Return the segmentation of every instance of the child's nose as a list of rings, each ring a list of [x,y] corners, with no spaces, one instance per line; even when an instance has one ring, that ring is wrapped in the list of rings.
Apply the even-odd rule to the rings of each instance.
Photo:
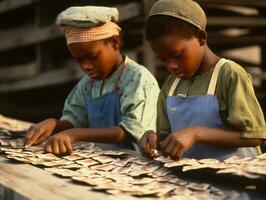
[[[93,68],[92,64],[91,64],[87,62],[83,62],[82,64],[81,62],[81,66],[83,70],[89,70],[93,69]]]
[[[177,69],[178,67],[177,63],[173,62],[167,62],[166,65],[169,69]]]

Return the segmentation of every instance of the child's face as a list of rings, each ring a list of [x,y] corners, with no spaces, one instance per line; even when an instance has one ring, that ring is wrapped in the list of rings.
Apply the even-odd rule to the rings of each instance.
[[[151,41],[150,42],[151,47],[153,50],[164,63],[167,69],[173,74],[182,79],[191,79],[194,74],[198,71],[202,60],[203,54],[203,45],[201,45],[198,38],[194,37],[190,38],[191,39],[182,38],[177,35],[165,35]]]
[[[114,46],[112,42],[108,42],[101,40],[97,41],[95,41],[83,43],[73,43],[68,45],[68,48],[74,59],[79,63],[82,70],[93,79],[97,80],[101,80],[107,78],[110,74],[117,63],[118,53],[119,51]]]

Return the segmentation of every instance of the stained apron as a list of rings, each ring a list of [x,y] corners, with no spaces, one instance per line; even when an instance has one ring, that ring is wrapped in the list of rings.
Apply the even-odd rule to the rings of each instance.
[[[184,128],[198,126],[212,128],[226,128],[220,118],[219,109],[218,98],[214,95],[219,72],[221,68],[227,60],[222,58],[216,65],[213,71],[211,79],[209,85],[208,90],[206,95],[192,96],[187,96],[183,94],[178,94],[177,96],[173,96],[173,92],[178,85],[180,80],[179,77],[175,79],[171,87],[168,95],[166,101],[167,110],[167,114],[171,129],[172,133]],[[208,158],[215,158],[220,160],[224,160],[232,156],[247,157],[256,157],[256,151],[253,147],[235,148],[225,148],[207,144],[198,143],[193,145],[190,149],[183,154],[184,157],[191,158],[199,159]]]

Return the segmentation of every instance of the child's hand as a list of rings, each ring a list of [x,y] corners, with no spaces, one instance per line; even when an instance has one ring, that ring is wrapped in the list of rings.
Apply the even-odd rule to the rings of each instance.
[[[41,122],[30,127],[27,132],[25,140],[25,146],[30,146],[39,144],[44,141],[52,134],[54,130],[56,125],[56,121],[53,119],[48,119]]]
[[[74,138],[72,134],[62,132],[55,135],[48,140],[44,148],[44,151],[48,153],[52,153],[56,155],[68,155],[72,153],[73,146],[74,140]]]
[[[144,156],[152,157],[156,157],[156,151],[155,151],[157,147],[157,135],[154,131],[148,130],[150,131],[146,131],[142,137],[139,142],[139,146],[141,151]]]
[[[170,156],[172,160],[179,160],[181,159],[184,152],[188,150],[191,146],[197,142],[197,133],[196,128],[184,128],[186,129],[182,129],[179,131],[171,134],[165,139],[161,142],[160,143],[160,148],[163,156],[166,157]]]

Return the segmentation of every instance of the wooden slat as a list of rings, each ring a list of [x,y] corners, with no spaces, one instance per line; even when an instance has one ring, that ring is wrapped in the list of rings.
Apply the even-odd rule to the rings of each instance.
[[[31,77],[37,74],[39,71],[37,64],[35,62],[31,62],[23,65],[10,66],[5,68],[0,68],[0,79],[1,81],[12,80],[18,79]]]
[[[221,36],[222,35],[216,36],[212,36],[210,35],[208,39],[208,43],[211,45],[216,46],[221,46],[219,45],[226,47],[231,46],[237,48],[235,47],[245,46],[249,46],[255,44],[260,44],[258,45],[265,44],[266,44],[266,35],[255,35],[239,36],[235,37]]]
[[[261,18],[255,17],[257,18],[251,17],[208,17],[207,24],[209,26],[216,26],[241,27],[265,27],[266,25],[266,20],[265,18]]]
[[[207,4],[215,4],[219,5],[223,4],[230,5],[247,6],[258,7],[266,7],[266,1],[264,0],[194,0],[196,1],[203,6]]]
[[[75,184],[68,179],[58,178],[43,170],[27,164],[10,163],[6,158],[0,157],[0,187],[8,188],[14,192],[14,198],[9,200],[24,200],[28,199],[35,200],[71,200],[75,199],[82,200],[92,199],[97,200],[103,200],[101,199],[110,200],[122,199],[129,200],[135,200],[138,199],[130,196],[120,195],[113,196],[98,192],[91,191],[89,186],[79,185],[81,184]]]
[[[66,68],[58,70],[49,71],[41,74],[31,79],[28,79],[19,81],[0,84],[0,93],[16,91],[20,90],[36,88],[41,87],[58,84],[64,83],[80,79],[84,74],[80,71],[79,72],[79,67],[78,65],[73,63],[73,67],[71,68]]]
[[[64,35],[60,32],[59,28],[55,25],[52,25],[47,27],[41,28],[37,30],[32,30],[28,31],[28,26],[26,31],[14,32],[14,34],[10,36],[3,36],[1,37],[6,39],[0,41],[0,52],[15,48],[22,47],[24,46],[42,42],[53,39]],[[132,3],[125,5],[121,6],[117,6],[120,11],[120,21],[128,20],[129,19],[140,15],[141,14],[141,10],[140,3]]]
[[[0,14],[8,11],[11,10],[19,8],[25,6],[32,4],[35,0],[5,0],[1,2],[0,3]]]
[[[0,41],[0,52],[3,51],[24,46],[46,41],[63,35],[60,31],[58,27],[55,25],[54,25],[46,27],[34,31],[33,29],[31,32],[18,32],[15,36],[9,37],[4,37],[5,39]]]
[[[84,74],[80,69],[79,65],[72,59],[70,60],[65,61],[63,65],[64,67],[63,69],[53,70],[47,72],[41,73],[33,78],[31,78],[23,80],[19,80],[15,82],[0,83],[0,93],[3,93],[12,92],[43,87],[49,86],[53,85],[66,83],[72,81],[79,80]],[[138,56],[136,56],[140,49],[135,49],[132,51],[125,51],[127,55],[128,55],[132,58],[136,58]]]

